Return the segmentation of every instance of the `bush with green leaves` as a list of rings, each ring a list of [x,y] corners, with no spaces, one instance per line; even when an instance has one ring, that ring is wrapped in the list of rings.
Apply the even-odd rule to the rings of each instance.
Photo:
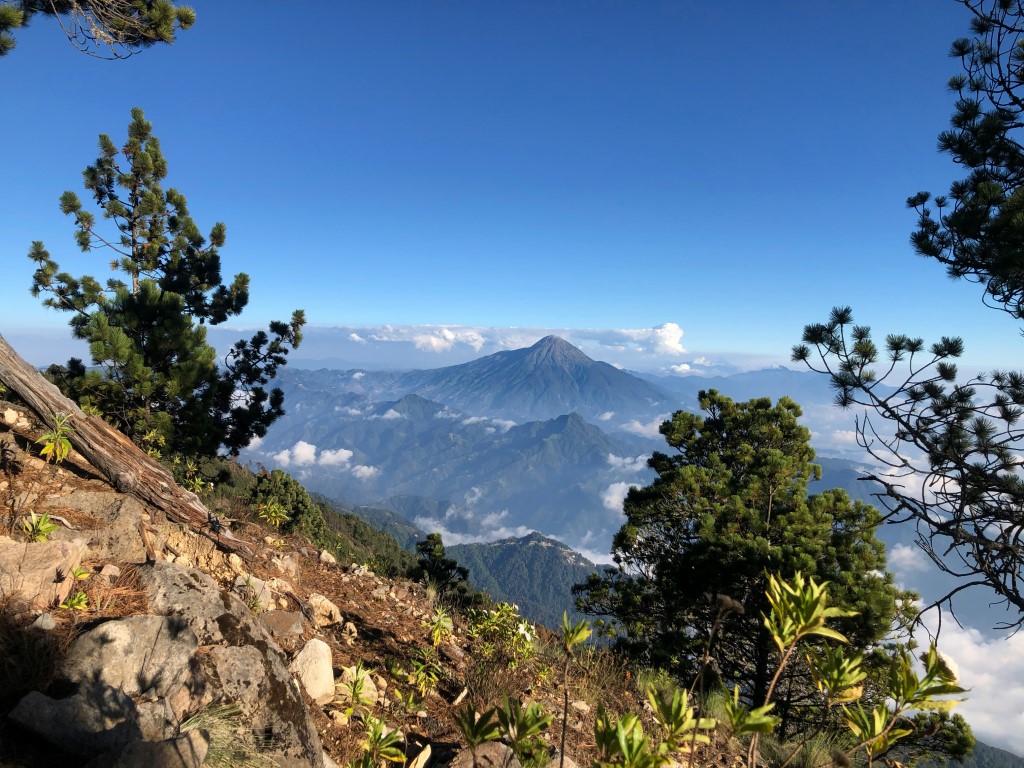
[[[511,668],[517,667],[533,656],[536,633],[534,627],[519,614],[516,606],[502,602],[490,608],[471,608],[468,613],[469,621],[468,637],[477,643],[477,651],[485,657],[497,655],[505,659]]]

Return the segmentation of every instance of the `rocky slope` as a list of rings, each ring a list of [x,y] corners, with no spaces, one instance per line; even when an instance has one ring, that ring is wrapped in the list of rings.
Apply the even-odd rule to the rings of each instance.
[[[74,452],[60,467],[41,461],[35,441],[42,428],[10,404],[0,404],[0,697],[0,766],[150,766],[249,765],[310,766],[345,764],[364,756],[367,728],[377,718],[400,733],[402,752],[420,768],[426,764],[469,764],[452,717],[453,706],[466,699],[479,707],[493,706],[506,695],[540,703],[556,720],[546,736],[552,746],[560,742],[561,695],[554,672],[561,662],[553,645],[538,639],[516,663],[471,639],[466,618],[453,612],[454,624],[434,648],[429,627],[437,604],[421,585],[381,578],[360,564],[341,562],[298,536],[283,536],[263,526],[235,501],[211,502],[211,522],[242,540],[244,554],[225,555],[212,540],[164,520],[132,497],[114,491]],[[586,764],[592,752],[592,710],[599,704],[639,708],[622,667],[593,661],[589,668],[602,670],[598,677],[578,667],[569,716],[568,753]],[[492,760],[505,764],[504,746],[494,744]],[[44,512],[55,529],[43,535],[39,521]],[[363,693],[352,701],[353,678]],[[35,539],[25,530],[36,521]]]

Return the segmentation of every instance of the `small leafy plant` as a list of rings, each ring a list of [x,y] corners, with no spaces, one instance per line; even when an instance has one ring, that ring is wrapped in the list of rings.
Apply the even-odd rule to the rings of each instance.
[[[261,504],[259,508],[258,517],[266,523],[276,529],[291,519],[284,507],[275,500]]]
[[[74,432],[70,422],[72,417],[68,414],[58,413],[53,416],[53,427],[42,435],[35,441],[43,446],[39,454],[48,461],[52,460],[57,465],[67,458],[71,450],[71,444],[68,436]]]
[[[474,768],[477,768],[477,750],[482,743],[498,740],[501,734],[499,725],[496,721],[496,709],[491,709],[478,714],[472,704],[467,702],[462,709],[453,713],[454,719],[470,750]]]
[[[442,675],[444,670],[437,661],[436,652],[432,649],[422,648],[418,650],[417,657],[410,662],[412,667],[409,677],[410,684],[414,687],[421,698],[425,698],[430,692],[434,690]]]
[[[88,598],[85,592],[80,590],[69,596],[59,605],[59,609],[82,611],[88,609]]]
[[[548,762],[547,745],[541,735],[551,724],[553,717],[545,712],[539,704],[533,703],[524,708],[518,699],[506,697],[504,705],[496,710],[500,731],[507,740],[515,756],[524,768],[540,768]]]
[[[33,510],[28,517],[22,520],[22,529],[28,538],[37,542],[45,542],[54,531],[58,529],[58,525],[50,520],[49,514],[45,512],[37,516]]]
[[[389,730],[383,720],[368,715],[366,719],[366,734],[363,741],[364,751],[362,757],[350,764],[350,768],[379,768],[382,761],[398,763],[404,763],[406,758],[404,751],[401,747],[402,740],[400,733],[396,730]]]
[[[436,607],[432,616],[427,621],[423,622],[423,626],[429,629],[433,647],[436,648],[448,637],[452,634],[454,626],[452,620],[445,610],[440,607]]]

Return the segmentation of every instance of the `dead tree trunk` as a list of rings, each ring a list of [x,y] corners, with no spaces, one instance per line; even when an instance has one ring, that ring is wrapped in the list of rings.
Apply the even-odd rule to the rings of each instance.
[[[170,472],[135,445],[131,440],[98,417],[85,415],[76,403],[63,396],[58,389],[18,355],[0,334],[0,381],[25,402],[43,422],[52,427],[54,414],[70,414],[73,431],[68,437],[73,447],[119,491],[134,496],[165,514],[169,520],[187,525],[200,534],[210,538],[229,551],[246,551],[246,546],[225,530],[215,524],[209,512],[196,495],[178,486]]]

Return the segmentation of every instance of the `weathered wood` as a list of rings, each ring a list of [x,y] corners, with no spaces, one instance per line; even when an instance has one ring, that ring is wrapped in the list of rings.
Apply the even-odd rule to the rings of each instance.
[[[47,425],[54,427],[54,414],[70,414],[73,431],[68,437],[73,447],[119,491],[132,495],[165,514],[169,520],[187,525],[197,532],[213,540],[229,551],[247,551],[247,547],[224,529],[215,530],[211,525],[211,515],[196,495],[178,486],[170,472],[135,445],[129,438],[96,416],[88,416],[71,400],[63,396],[59,389],[19,356],[0,334],[0,380],[15,394]]]

